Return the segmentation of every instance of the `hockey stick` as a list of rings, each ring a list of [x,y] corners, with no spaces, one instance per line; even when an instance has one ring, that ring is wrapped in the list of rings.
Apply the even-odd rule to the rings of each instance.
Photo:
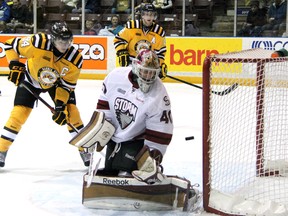
[[[54,114],[55,112],[54,108],[49,104],[39,95],[32,91],[26,84],[22,83],[20,83],[20,86],[22,86],[27,90],[36,98],[42,102],[45,106],[49,108],[52,113]],[[79,132],[77,128],[74,127],[71,123],[67,122],[67,125],[71,127],[74,131],[78,133]]]
[[[218,92],[216,91],[211,90],[213,91],[211,92],[217,95],[221,95],[220,96],[226,95],[235,90],[239,85],[238,83],[235,83],[223,91]],[[201,89],[203,89],[202,87],[189,82],[184,81],[186,80],[179,79],[175,77],[168,75],[165,76],[167,77],[174,80],[181,82],[194,87]]]

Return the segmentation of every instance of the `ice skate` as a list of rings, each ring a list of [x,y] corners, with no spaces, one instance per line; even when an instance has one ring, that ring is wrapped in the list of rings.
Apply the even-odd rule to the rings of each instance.
[[[4,167],[5,165],[5,161],[7,153],[7,151],[5,152],[1,152],[0,150],[0,167]]]
[[[193,188],[191,188],[188,196],[187,211],[192,212],[196,212],[200,205],[202,200],[202,194],[200,194],[199,190],[196,188],[194,187],[200,187],[198,186],[200,185],[196,184],[191,187]]]
[[[91,153],[83,151],[79,151],[81,158],[85,166],[88,167],[90,165]]]

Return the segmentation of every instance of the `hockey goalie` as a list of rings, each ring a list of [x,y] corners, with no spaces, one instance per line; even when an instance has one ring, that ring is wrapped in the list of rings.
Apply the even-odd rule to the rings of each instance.
[[[171,141],[173,132],[173,125],[170,100],[166,90],[158,75],[161,70],[157,55],[151,50],[141,50],[132,63],[132,67],[119,67],[110,72],[104,80],[102,91],[97,102],[97,110],[93,114],[89,123],[71,140],[70,144],[87,149],[92,155],[88,173],[84,175],[82,201],[84,206],[93,208],[123,210],[156,211],[162,211],[178,209],[185,211],[192,211],[199,202],[199,191],[192,186],[189,180],[175,176],[164,175],[161,163],[167,148]],[[101,158],[105,151],[105,160],[103,168],[99,168]]]

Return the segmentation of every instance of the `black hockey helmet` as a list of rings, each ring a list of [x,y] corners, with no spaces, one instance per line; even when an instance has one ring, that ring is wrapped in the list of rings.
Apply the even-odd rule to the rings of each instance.
[[[157,12],[155,6],[153,4],[149,3],[145,4],[144,4],[141,9],[141,13],[144,12]]]
[[[148,4],[144,4],[141,9],[141,17],[142,17],[146,14],[148,14],[154,16],[153,20],[156,20],[157,18],[157,11],[154,5],[150,3],[146,3]]]
[[[60,39],[64,41],[71,40],[73,39],[73,35],[71,30],[69,28],[66,22],[55,22],[51,27],[50,31],[52,39],[52,41],[57,40],[55,39]]]
[[[67,51],[71,46],[72,45],[73,37],[72,31],[71,31],[66,23],[67,22],[55,22],[51,27],[50,31],[52,42],[52,43],[57,50],[61,53],[63,53]]]

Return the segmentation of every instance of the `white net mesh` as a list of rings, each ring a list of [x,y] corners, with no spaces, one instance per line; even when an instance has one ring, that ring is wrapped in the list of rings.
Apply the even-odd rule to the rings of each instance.
[[[270,214],[272,210],[267,203],[275,202],[277,211],[288,214],[288,114],[288,58],[270,58],[272,51],[256,49],[234,53],[230,53],[211,57],[210,75],[209,114],[209,125],[203,125],[204,128],[209,126],[207,141],[209,152],[209,169],[210,198],[209,205],[213,208],[232,214]],[[212,92],[222,92],[234,83],[239,83],[238,87],[226,95],[220,96]],[[226,202],[224,197],[229,196],[234,203]],[[262,208],[255,208],[256,203]]]

